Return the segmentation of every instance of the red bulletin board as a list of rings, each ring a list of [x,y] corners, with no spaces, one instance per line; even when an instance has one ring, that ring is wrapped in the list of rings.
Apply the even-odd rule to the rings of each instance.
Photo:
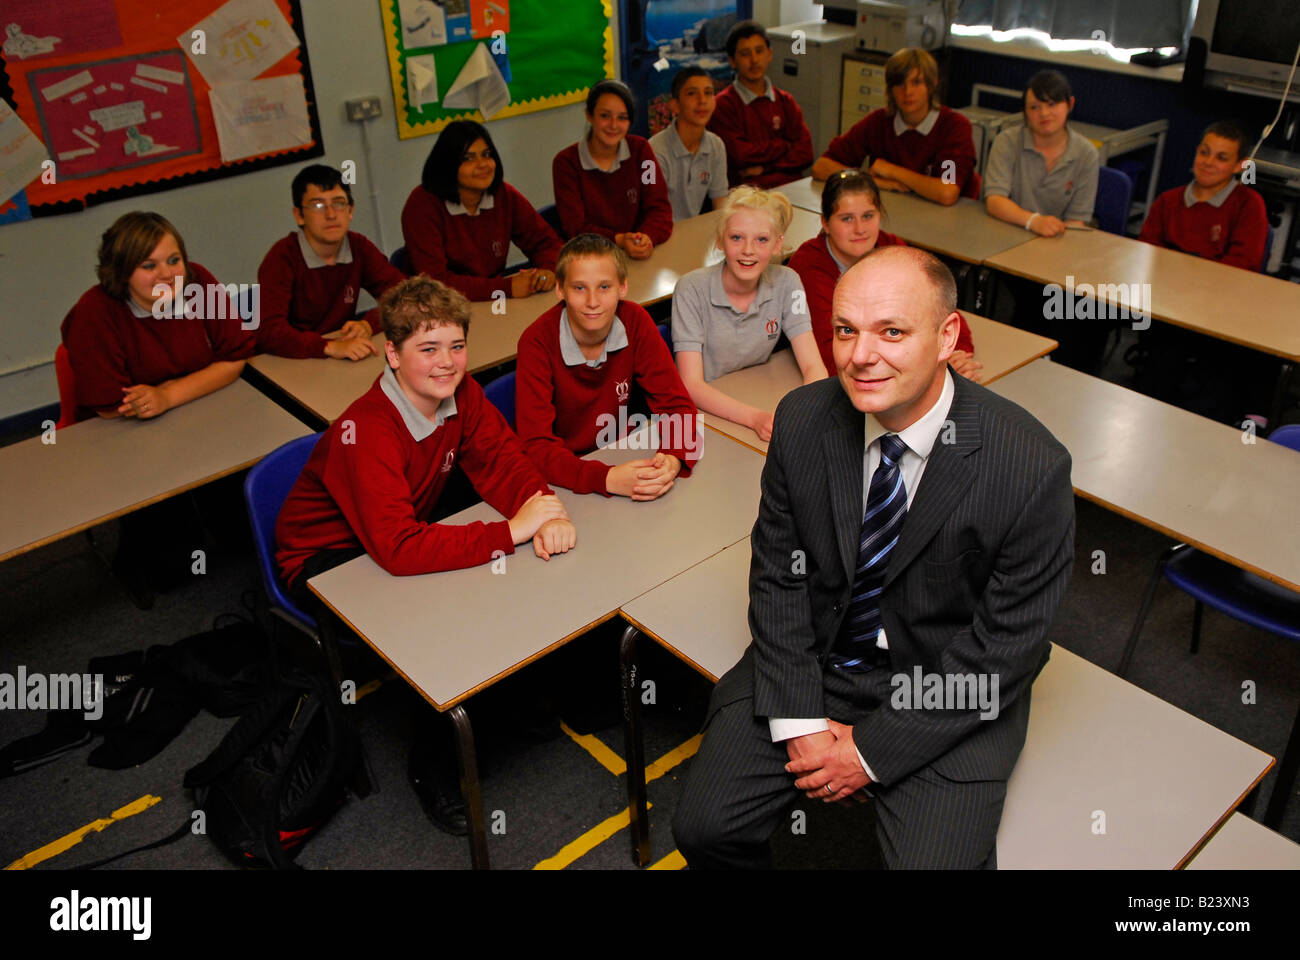
[[[0,0],[0,29],[6,30],[3,58],[8,90],[3,91],[24,123],[41,139],[56,162],[54,184],[33,180],[25,190],[33,215],[80,209],[86,205],[321,156],[323,150],[297,0],[273,0],[297,34],[299,45],[258,75],[259,79],[297,74],[303,78],[312,138],[307,144],[223,164],[209,96],[209,85],[177,41],[227,0],[175,0],[166,4],[141,0]],[[208,37],[207,43],[250,43],[250,39]]]

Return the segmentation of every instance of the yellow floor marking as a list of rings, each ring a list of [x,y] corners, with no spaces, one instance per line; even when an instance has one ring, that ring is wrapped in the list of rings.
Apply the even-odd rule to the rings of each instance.
[[[563,869],[630,824],[630,809],[626,808],[619,813],[609,818],[587,831],[576,839],[563,847],[557,854],[535,865],[534,870],[558,870]],[[647,803],[647,810],[652,805]]]
[[[597,737],[593,735],[579,735],[565,724],[561,722],[561,729],[576,743],[584,749],[599,763],[615,776],[620,776],[626,772],[626,762]]]
[[[7,870],[16,870],[27,869],[63,853],[79,843],[92,832],[101,832],[114,823],[142,812],[161,801],[161,797],[149,794],[142,797],[112,812],[108,818],[101,818],[74,831],[20,858],[7,866]]]
[[[695,755],[702,741],[702,734],[697,734],[646,767],[645,776],[647,783],[651,782],[664,774],[685,760]]]
[[[680,870],[686,868],[686,862],[682,854],[678,850],[673,850],[672,852],[659,861],[646,868],[652,870]]]

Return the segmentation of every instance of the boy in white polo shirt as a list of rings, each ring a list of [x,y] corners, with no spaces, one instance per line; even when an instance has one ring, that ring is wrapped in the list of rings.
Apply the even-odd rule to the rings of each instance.
[[[666,178],[674,220],[688,219],[701,213],[706,198],[716,201],[728,193],[728,185],[725,146],[719,136],[705,129],[715,109],[715,82],[703,68],[693,66],[679,71],[672,80],[670,105],[675,118],[668,126],[650,138],[649,142]]]

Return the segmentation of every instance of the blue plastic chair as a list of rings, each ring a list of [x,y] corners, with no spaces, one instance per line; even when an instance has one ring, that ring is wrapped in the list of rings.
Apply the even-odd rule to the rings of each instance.
[[[405,245],[401,245],[390,255],[390,264],[407,276],[411,276],[411,262]]]
[[[485,396],[498,410],[506,420],[511,429],[515,429],[515,389],[516,372],[512,371],[495,379],[484,388]]]
[[[537,209],[538,214],[542,217],[561,239],[565,237],[557,208],[555,204],[550,204]]]
[[[1097,191],[1094,207],[1094,215],[1101,229],[1121,236],[1126,235],[1133,192],[1133,183],[1124,172],[1108,166],[1100,166]]]
[[[302,470],[321,434],[313,434],[286,443],[265,457],[249,471],[244,484],[244,493],[249,515],[260,575],[273,614],[307,634],[319,643],[318,627],[316,621],[292,602],[280,580],[275,561],[275,525],[283,503]]]
[[[664,342],[672,354],[673,346],[671,336],[670,324],[663,323],[656,326]]]
[[[1193,653],[1198,652],[1203,609],[1207,605],[1241,622],[1276,635],[1300,642],[1300,595],[1185,544],[1177,544],[1162,555],[1152,576],[1117,671],[1122,678],[1127,673],[1142,627],[1148,614],[1159,582],[1165,578],[1195,600],[1191,647]],[[1277,830],[1300,762],[1300,715],[1299,711],[1279,769],[1279,777],[1264,817],[1265,824]],[[1275,429],[1268,439],[1300,453],[1300,423]]]

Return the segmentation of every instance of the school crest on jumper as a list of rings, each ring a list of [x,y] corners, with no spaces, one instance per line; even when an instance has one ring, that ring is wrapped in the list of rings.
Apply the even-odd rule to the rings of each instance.
[[[629,188],[626,193],[629,203],[636,204],[638,200],[638,191],[633,188]]]
[[[628,380],[620,380],[615,383],[615,390],[617,399],[619,404],[626,404],[630,396],[630,384]]]
[[[1210,239],[1212,243],[1217,243],[1220,241],[1222,233],[1222,224],[1212,224],[1210,232]]]
[[[501,240],[493,240],[491,247],[494,256],[499,257],[504,256],[504,245]]]
[[[440,472],[445,474],[450,472],[454,463],[455,457],[455,451],[453,450],[447,452],[444,457]]]
[[[772,124],[773,130],[778,131],[781,129],[782,123],[782,118],[778,113],[772,116]]]
[[[356,292],[351,285],[346,285],[344,292],[344,303],[349,305],[355,303],[356,299]]]

